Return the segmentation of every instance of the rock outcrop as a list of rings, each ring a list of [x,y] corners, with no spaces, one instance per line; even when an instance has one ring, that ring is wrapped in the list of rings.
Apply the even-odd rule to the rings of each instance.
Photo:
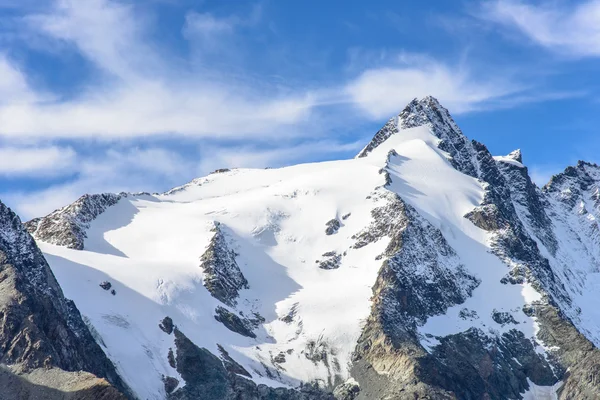
[[[119,194],[105,193],[90,195],[86,194],[70,205],[55,211],[45,217],[35,219],[28,221],[25,225],[29,233],[37,240],[70,248],[80,250],[84,250],[84,241],[87,236],[86,232],[89,227],[91,222],[104,212],[107,208],[116,204],[125,194]]]
[[[221,223],[215,222],[213,230],[214,234],[208,247],[201,257],[201,267],[204,272],[204,285],[215,298],[230,306],[234,306],[240,290],[248,287],[248,283],[241,271],[236,261],[236,252],[230,249]]]

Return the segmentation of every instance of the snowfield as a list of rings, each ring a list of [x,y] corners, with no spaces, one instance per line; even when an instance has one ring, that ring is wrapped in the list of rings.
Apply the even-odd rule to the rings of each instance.
[[[318,381],[331,386],[337,374],[346,381],[353,351],[371,307],[372,287],[382,262],[378,257],[388,245],[384,239],[355,250],[353,236],[372,223],[371,210],[379,204],[370,195],[385,183],[384,167],[392,179],[386,190],[394,191],[434,227],[439,229],[468,272],[482,281],[465,303],[450,308],[446,314],[432,317],[419,330],[427,350],[437,343],[435,338],[477,327],[495,336],[515,327],[534,340],[537,322],[520,311],[524,305],[542,297],[529,285],[504,285],[499,282],[509,269],[490,249],[490,235],[463,217],[481,203],[485,191],[479,181],[454,169],[427,126],[406,129],[388,139],[364,158],[307,164],[277,169],[239,169],[211,174],[161,195],[128,195],[91,222],[83,251],[40,242],[39,244],[67,297],[73,299],[120,374],[141,399],[165,399],[162,376],[179,376],[166,360],[170,348],[174,348],[173,337],[159,329],[159,323],[167,315],[195,343],[219,356],[218,343],[252,375],[254,381],[272,386],[296,387],[302,382]],[[235,308],[225,306],[204,288],[200,258],[211,241],[215,220],[220,223],[250,288],[241,290]],[[264,319],[252,339],[231,331],[214,318],[217,305],[248,317],[258,312]],[[532,386],[527,399],[551,399],[555,389]],[[340,255],[338,269],[320,269],[318,263],[330,252]],[[499,325],[491,318],[494,312],[511,313],[518,324]],[[310,348],[326,350],[328,363],[316,363],[307,357]],[[327,223],[335,218],[341,223],[337,233],[326,235]],[[109,281],[115,294],[98,286],[103,281]],[[283,353],[285,363],[275,360]]]

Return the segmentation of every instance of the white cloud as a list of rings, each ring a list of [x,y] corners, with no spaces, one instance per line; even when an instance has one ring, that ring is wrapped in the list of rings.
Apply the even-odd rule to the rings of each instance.
[[[205,60],[202,68],[196,70],[194,61],[172,56],[151,38],[152,25],[133,3],[107,0],[58,0],[48,13],[26,17],[29,29],[75,49],[102,72],[73,98],[65,99],[58,94],[53,97],[33,86],[22,70],[6,59],[0,59],[0,69],[9,79],[0,79],[0,98],[19,100],[0,102],[0,136],[15,138],[71,138],[118,139],[125,137],[173,134],[201,137],[260,139],[273,138],[284,140],[294,136],[313,137],[318,134],[312,129],[305,129],[325,105],[357,106],[365,112],[364,116],[376,119],[386,118],[400,111],[411,98],[434,94],[454,113],[490,108],[493,101],[505,107],[510,106],[510,98],[525,88],[511,78],[489,70],[485,76],[472,74],[467,68],[443,63],[422,55],[402,54],[392,64],[364,70],[347,83],[334,82],[318,89],[282,87],[265,79],[233,77],[214,69],[206,68],[210,63]],[[190,41],[198,40],[204,57],[227,52],[228,47],[238,46],[228,39],[239,34],[238,29],[249,29],[260,21],[260,7],[256,7],[244,18],[234,16],[218,18],[211,14],[188,13],[184,30]]]
[[[61,41],[72,44],[78,48],[80,52],[102,70],[121,78],[128,79],[133,79],[150,69],[157,68],[160,62],[154,51],[145,39],[145,29],[143,15],[137,14],[131,5],[119,2],[103,0],[56,0],[54,8],[49,13],[27,16],[24,21],[33,29]]]
[[[48,147],[0,147],[0,175],[9,176],[48,176],[55,175],[67,172],[75,166],[76,158],[76,153],[72,148],[68,147],[63,148],[54,146]]]
[[[415,55],[411,57],[404,55],[400,64],[390,67],[384,67],[367,70],[356,79],[348,84],[345,89],[352,102],[373,118],[383,118],[388,117],[399,112],[402,107],[415,97],[420,98],[429,95],[435,96],[453,113],[462,113],[484,108],[486,104],[505,99],[507,96],[516,94],[522,91],[523,87],[500,77],[493,78],[488,75],[485,79],[477,77],[464,67],[455,67],[432,60],[426,57]]]
[[[485,19],[506,25],[517,30],[539,45],[564,54],[574,56],[600,56],[600,0],[592,0],[577,4],[567,1],[542,2],[537,5],[530,4],[516,0],[498,0],[485,5],[481,16]]]
[[[0,107],[9,104],[27,104],[32,102],[41,100],[28,85],[26,78],[22,72],[4,55],[0,53]]]
[[[9,137],[100,138],[113,139],[151,135],[161,135],[173,133],[201,137],[224,137],[239,138],[258,133],[281,135],[279,128],[299,122],[309,114],[312,104],[312,96],[284,97],[275,96],[268,100],[257,97],[253,103],[254,95],[238,96],[228,87],[194,82],[151,82],[147,81],[111,88],[91,93],[72,101],[39,104],[25,103],[10,104],[0,107],[0,134]]]

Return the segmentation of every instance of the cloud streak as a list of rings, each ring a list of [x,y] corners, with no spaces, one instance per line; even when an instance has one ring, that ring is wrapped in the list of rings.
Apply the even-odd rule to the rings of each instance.
[[[31,176],[42,177],[58,175],[66,172],[74,166],[77,159],[75,151],[69,147],[59,147],[55,146],[43,147],[18,147],[10,146],[8,147],[0,147],[0,175],[12,177],[18,177]]]
[[[88,138],[114,140],[128,138],[176,134],[201,138],[240,139],[286,139],[315,136],[315,130],[305,129],[311,121],[330,110],[323,111],[323,106],[336,105],[357,108],[363,111],[363,117],[380,120],[396,113],[412,98],[434,94],[456,114],[494,107],[492,102],[501,102],[506,106],[510,97],[522,93],[527,87],[499,73],[489,74],[484,78],[461,66],[455,66],[420,55],[401,55],[389,65],[368,68],[343,82],[332,82],[324,87],[283,87],[265,78],[261,81],[230,76],[220,71],[204,67],[196,69],[193,61],[172,56],[167,49],[152,41],[150,17],[145,16],[131,3],[102,0],[58,0],[48,12],[25,16],[26,26],[35,33],[76,51],[95,67],[97,73],[74,97],[65,99],[59,94],[46,93],[31,84],[31,80],[16,64],[5,57],[0,59],[0,100],[0,108],[0,136],[16,138]],[[207,65],[217,48],[225,53],[231,38],[241,28],[248,29],[258,24],[260,19],[260,8],[255,8],[245,20],[235,16],[218,18],[208,13],[188,12],[182,34],[195,46],[200,46]]]
[[[413,56],[409,57],[403,56],[399,65],[366,70],[346,86],[344,90],[352,103],[373,118],[385,118],[398,112],[398,107],[407,103],[415,97],[421,98],[431,94],[436,97],[455,114],[464,113],[485,108],[494,108],[492,102],[499,102],[524,91],[523,85],[500,78],[479,78],[468,69],[462,66],[455,67],[424,57]]]
[[[527,37],[533,42],[548,49],[565,55],[579,57],[600,57],[600,1],[596,0],[588,1],[574,5],[570,2],[548,2],[535,5],[516,0],[498,0],[485,5],[480,17],[514,29]]]

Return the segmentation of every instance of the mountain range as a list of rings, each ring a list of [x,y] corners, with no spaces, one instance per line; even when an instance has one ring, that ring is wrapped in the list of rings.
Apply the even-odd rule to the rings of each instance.
[[[532,182],[519,149],[505,156],[493,156],[483,143],[467,139],[445,108],[434,97],[413,100],[399,115],[390,119],[355,158],[272,169],[222,169],[161,194],[140,193],[90,194],[50,214],[24,223],[0,202],[0,399],[280,400],[445,399],[600,399],[600,166],[582,161],[557,175],[541,188]]]

